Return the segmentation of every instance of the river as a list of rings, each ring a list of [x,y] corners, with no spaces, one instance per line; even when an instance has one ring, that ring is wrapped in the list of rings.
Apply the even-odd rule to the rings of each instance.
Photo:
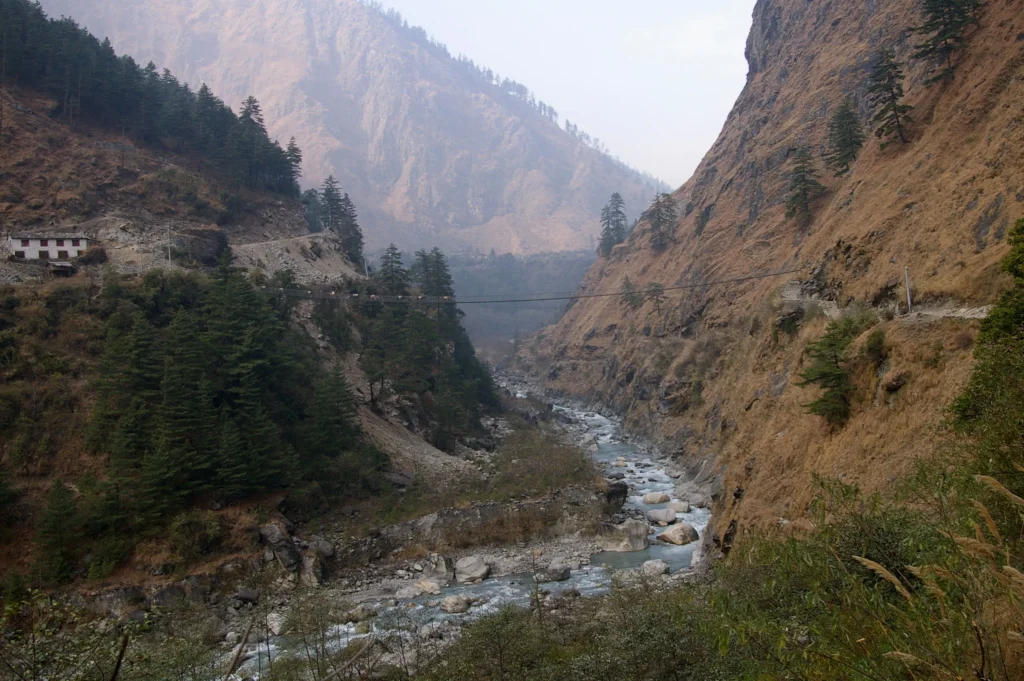
[[[440,595],[425,595],[407,600],[389,599],[368,603],[379,615],[369,621],[369,630],[352,623],[335,627],[328,636],[340,646],[371,636],[393,635],[410,636],[427,636],[431,630],[453,629],[464,623],[495,613],[508,606],[528,606],[536,588],[532,574],[512,574],[488,579],[478,584],[445,587]],[[678,481],[667,473],[663,462],[626,439],[618,422],[594,412],[556,405],[555,410],[570,430],[576,442],[586,449],[605,475],[622,475],[630,490],[624,510],[635,515],[664,507],[668,504],[648,505],[643,503],[643,496],[655,492],[665,492],[675,502],[674,492]],[[673,574],[689,570],[700,541],[684,546],[674,546],[657,541],[657,535],[667,528],[650,525],[650,548],[642,551],[622,553],[604,552],[593,554],[588,565],[576,565],[567,581],[543,584],[541,588],[553,595],[574,590],[581,596],[596,596],[610,591],[615,571],[639,568],[646,561],[657,559],[665,561]],[[268,650],[265,642],[239,672],[258,677],[268,652],[274,657],[284,654],[293,646],[286,636],[272,639]],[[694,507],[689,513],[677,514],[677,518],[692,525],[702,537],[710,517],[709,510]],[[463,614],[451,614],[441,611],[440,602],[450,596],[472,598],[475,606]],[[538,562],[538,569],[546,567],[546,562]]]

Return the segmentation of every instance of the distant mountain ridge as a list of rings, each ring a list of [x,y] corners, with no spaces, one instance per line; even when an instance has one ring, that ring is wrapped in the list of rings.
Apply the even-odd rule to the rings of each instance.
[[[621,192],[634,218],[665,185],[628,167],[604,153],[602,145],[572,126],[563,130],[552,107],[535,101],[525,87],[506,78],[495,84],[469,58],[453,58],[447,49],[378,4],[356,0],[150,0],[46,0],[42,5],[50,14],[70,16],[98,35],[109,36],[117,50],[170,69],[195,88],[204,81],[235,107],[250,93],[261,101],[273,136],[283,140],[295,135],[304,152],[304,183],[315,184],[333,173],[359,207],[370,249],[394,240],[409,247],[438,244],[448,249],[527,253],[593,248],[601,208],[613,191]]]

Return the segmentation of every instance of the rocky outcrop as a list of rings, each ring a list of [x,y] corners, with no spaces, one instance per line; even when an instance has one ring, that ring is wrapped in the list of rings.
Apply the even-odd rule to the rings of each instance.
[[[294,542],[287,528],[282,521],[263,525],[258,529],[261,539],[272,553],[273,557],[286,572],[293,573],[298,571],[300,567],[305,562]]]

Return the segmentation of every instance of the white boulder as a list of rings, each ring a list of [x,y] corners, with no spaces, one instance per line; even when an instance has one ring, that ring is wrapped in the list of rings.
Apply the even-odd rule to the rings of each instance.
[[[648,524],[640,521],[630,519],[620,525],[602,524],[599,529],[598,542],[603,550],[611,552],[632,552],[646,550],[650,545],[648,536],[650,531]]]
[[[665,561],[658,559],[647,561],[641,566],[641,573],[644,577],[653,578],[668,574],[670,570],[669,566]]]
[[[486,579],[490,573],[490,566],[477,556],[470,556],[458,560],[455,566],[455,577],[457,582],[462,584],[475,582],[478,580]]]
[[[684,522],[680,522],[658,536],[661,541],[672,544],[682,546],[698,541],[699,537],[697,531],[689,524]]]
[[[647,513],[648,520],[653,523],[662,523],[671,524],[676,521],[676,512],[670,508],[652,510]]]

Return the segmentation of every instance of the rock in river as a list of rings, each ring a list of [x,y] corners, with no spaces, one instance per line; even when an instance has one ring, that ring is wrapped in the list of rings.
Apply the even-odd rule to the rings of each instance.
[[[630,552],[646,550],[649,546],[649,526],[645,523],[638,520],[629,520],[620,525],[602,524],[599,529],[598,542],[603,550],[613,552]]]
[[[471,603],[469,598],[459,596],[449,596],[442,601],[440,608],[443,612],[450,614],[459,614],[467,612],[470,608]]]
[[[424,594],[439,595],[441,592],[441,586],[436,581],[425,579],[416,582],[415,586],[421,590]]]
[[[700,538],[697,532],[689,523],[681,522],[662,533],[657,537],[662,541],[672,544],[682,546],[695,542]]]
[[[655,523],[662,523],[671,524],[676,521],[676,512],[670,508],[664,509],[652,510],[647,513],[648,521]]]
[[[562,582],[568,580],[571,575],[571,566],[563,560],[555,560],[548,566],[544,572],[536,575],[536,581],[543,583],[550,582]]]
[[[470,556],[458,560],[455,567],[455,573],[456,581],[463,584],[470,583],[487,578],[490,572],[490,567],[480,558],[476,556]]]
[[[673,501],[668,504],[667,508],[671,509],[677,513],[684,514],[691,512],[691,508],[689,503],[685,501]]]
[[[661,492],[648,493],[643,498],[643,503],[649,505],[661,504],[669,502],[671,498],[668,494]]]

